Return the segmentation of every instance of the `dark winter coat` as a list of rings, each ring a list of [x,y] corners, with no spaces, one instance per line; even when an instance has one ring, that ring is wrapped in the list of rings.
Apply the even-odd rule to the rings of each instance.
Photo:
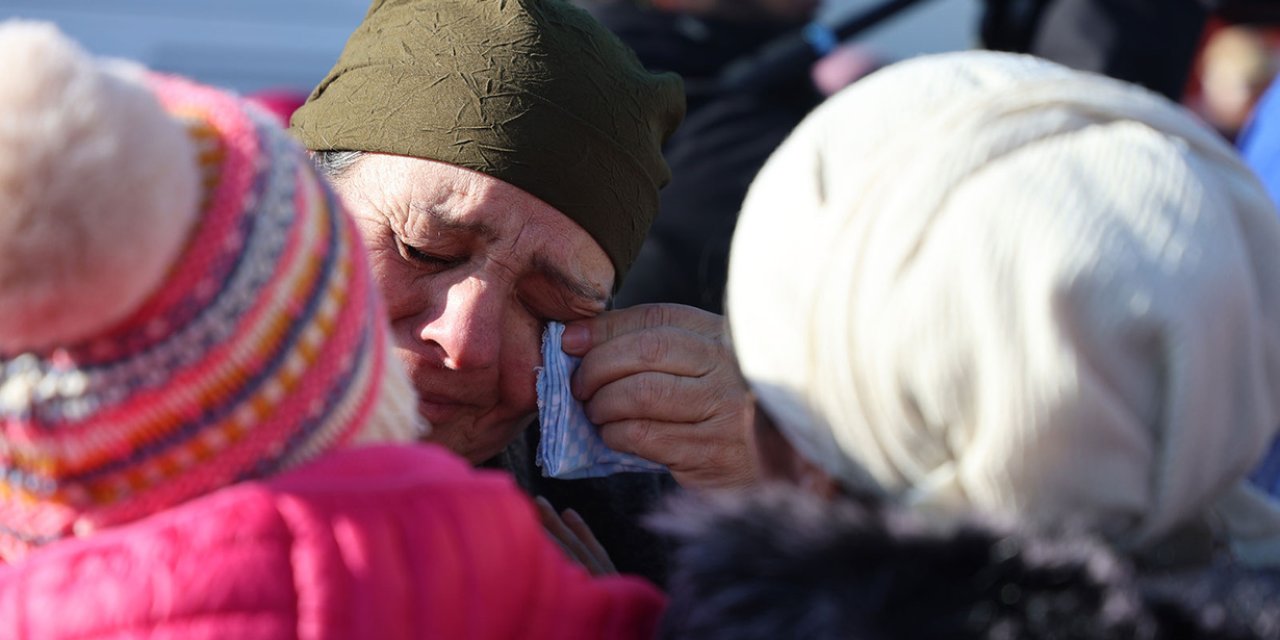
[[[811,83],[808,67],[797,68],[791,82],[759,91],[728,89],[718,81],[730,67],[748,60],[761,48],[793,30],[796,25],[739,23],[643,8],[632,0],[615,0],[588,4],[593,14],[635,52],[648,70],[677,72],[685,81],[687,108],[685,119],[662,149],[672,173],[671,182],[661,191],[659,212],[638,257],[614,301],[619,308],[658,301],[685,304],[720,313],[722,308],[729,244],[747,187],[771,153],[821,98]]]
[[[670,602],[661,637],[707,640],[803,638],[807,640],[931,638],[946,639],[1037,639],[1280,638],[1280,584],[1274,575],[1252,573],[1226,565],[1173,575],[1139,575],[1131,564],[1088,536],[1072,534],[1047,537],[976,519],[946,527],[928,526],[914,514],[850,500],[827,503],[792,489],[774,488],[748,496],[724,497],[707,502],[685,498],[655,520],[655,526],[673,536],[678,544],[669,585]]]

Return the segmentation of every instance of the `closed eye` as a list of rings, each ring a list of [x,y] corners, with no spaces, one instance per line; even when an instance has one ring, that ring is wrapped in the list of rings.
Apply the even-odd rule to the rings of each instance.
[[[427,252],[407,244],[397,238],[396,243],[402,257],[412,262],[436,269],[444,269],[456,266],[466,261],[466,257],[441,255]]]

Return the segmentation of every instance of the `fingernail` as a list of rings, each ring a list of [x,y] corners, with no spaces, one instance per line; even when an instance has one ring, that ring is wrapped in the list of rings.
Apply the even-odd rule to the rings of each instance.
[[[553,508],[552,507],[549,501],[545,497],[541,496],[536,496],[535,501],[536,503],[549,509]]]
[[[573,508],[568,508],[562,513],[563,517],[577,520],[582,522],[582,518]]]
[[[566,353],[577,354],[585,350],[589,346],[590,334],[586,327],[579,325],[567,325],[562,336],[562,348]]]

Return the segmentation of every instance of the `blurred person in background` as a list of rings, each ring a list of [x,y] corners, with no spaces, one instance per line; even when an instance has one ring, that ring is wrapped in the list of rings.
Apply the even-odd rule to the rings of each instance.
[[[1243,25],[1232,25],[1215,30],[1207,39],[1200,56],[1198,72],[1199,97],[1191,106],[1228,140],[1235,141],[1252,113],[1258,101],[1276,76],[1278,65],[1277,55],[1259,28]]]
[[[870,70],[876,64],[865,49],[843,49],[816,68],[801,65],[771,84],[730,84],[729,73],[750,74],[751,58],[777,40],[795,33],[812,19],[817,7],[816,0],[584,0],[579,2],[632,49],[648,70],[677,72],[685,81],[687,113],[681,126],[662,148],[672,173],[671,183],[662,191],[658,215],[615,301],[620,308],[658,302],[686,304],[717,313],[722,310],[730,238],[747,186],[768,155],[824,96],[818,87],[842,86]]]
[[[1252,111],[1236,142],[1242,156],[1261,181],[1273,202],[1280,204],[1280,84],[1273,80]],[[1267,455],[1251,475],[1252,482],[1274,496],[1280,496],[1280,440],[1272,444]]]
[[[1270,84],[1256,101],[1236,141],[1238,147],[1247,164],[1253,169],[1266,187],[1274,202],[1280,203],[1280,83],[1275,82],[1274,73]],[[1272,58],[1272,70],[1275,70],[1275,59]],[[1243,92],[1237,84],[1237,92]],[[1243,101],[1242,97],[1237,101]]]
[[[767,161],[748,193],[732,246],[726,312],[737,360],[755,398],[757,447],[765,474],[813,497],[755,491],[745,498],[706,501],[670,515],[664,526],[680,537],[664,634],[673,638],[840,637],[1055,638],[1276,637],[1280,632],[1280,507],[1244,480],[1280,426],[1280,223],[1265,191],[1222,138],[1170,101],[1136,86],[1026,56],[984,51],[924,57],[891,66],[856,83],[815,110]]]
[[[1147,87],[1175,101],[1181,100],[1200,42],[1201,35],[1212,10],[1227,2],[1215,0],[985,0],[985,9],[980,30],[983,47],[995,50],[1028,53],[1081,70],[1096,72]]]
[[[260,639],[649,637],[663,603],[660,593],[641,578],[593,578],[548,539],[532,502],[502,473],[477,471],[443,447],[418,442],[430,427],[418,417],[416,392],[394,353],[386,313],[356,228],[300,147],[267,114],[229,93],[127,64],[96,62],[50,25],[15,21],[0,24],[0,62],[9,70],[0,83],[0,342],[0,637],[17,640],[155,637]]]

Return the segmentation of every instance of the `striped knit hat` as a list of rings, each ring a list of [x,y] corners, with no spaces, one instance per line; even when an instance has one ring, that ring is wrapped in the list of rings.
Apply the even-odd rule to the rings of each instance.
[[[13,71],[0,80],[0,555],[11,560],[37,544],[138,518],[236,482],[275,474],[333,448],[356,442],[415,440],[422,432],[411,385],[391,353],[384,313],[353,224],[299,149],[267,115],[228,94],[178,78],[155,76],[135,67],[96,62],[50,26],[26,22],[0,24],[0,65]]]

